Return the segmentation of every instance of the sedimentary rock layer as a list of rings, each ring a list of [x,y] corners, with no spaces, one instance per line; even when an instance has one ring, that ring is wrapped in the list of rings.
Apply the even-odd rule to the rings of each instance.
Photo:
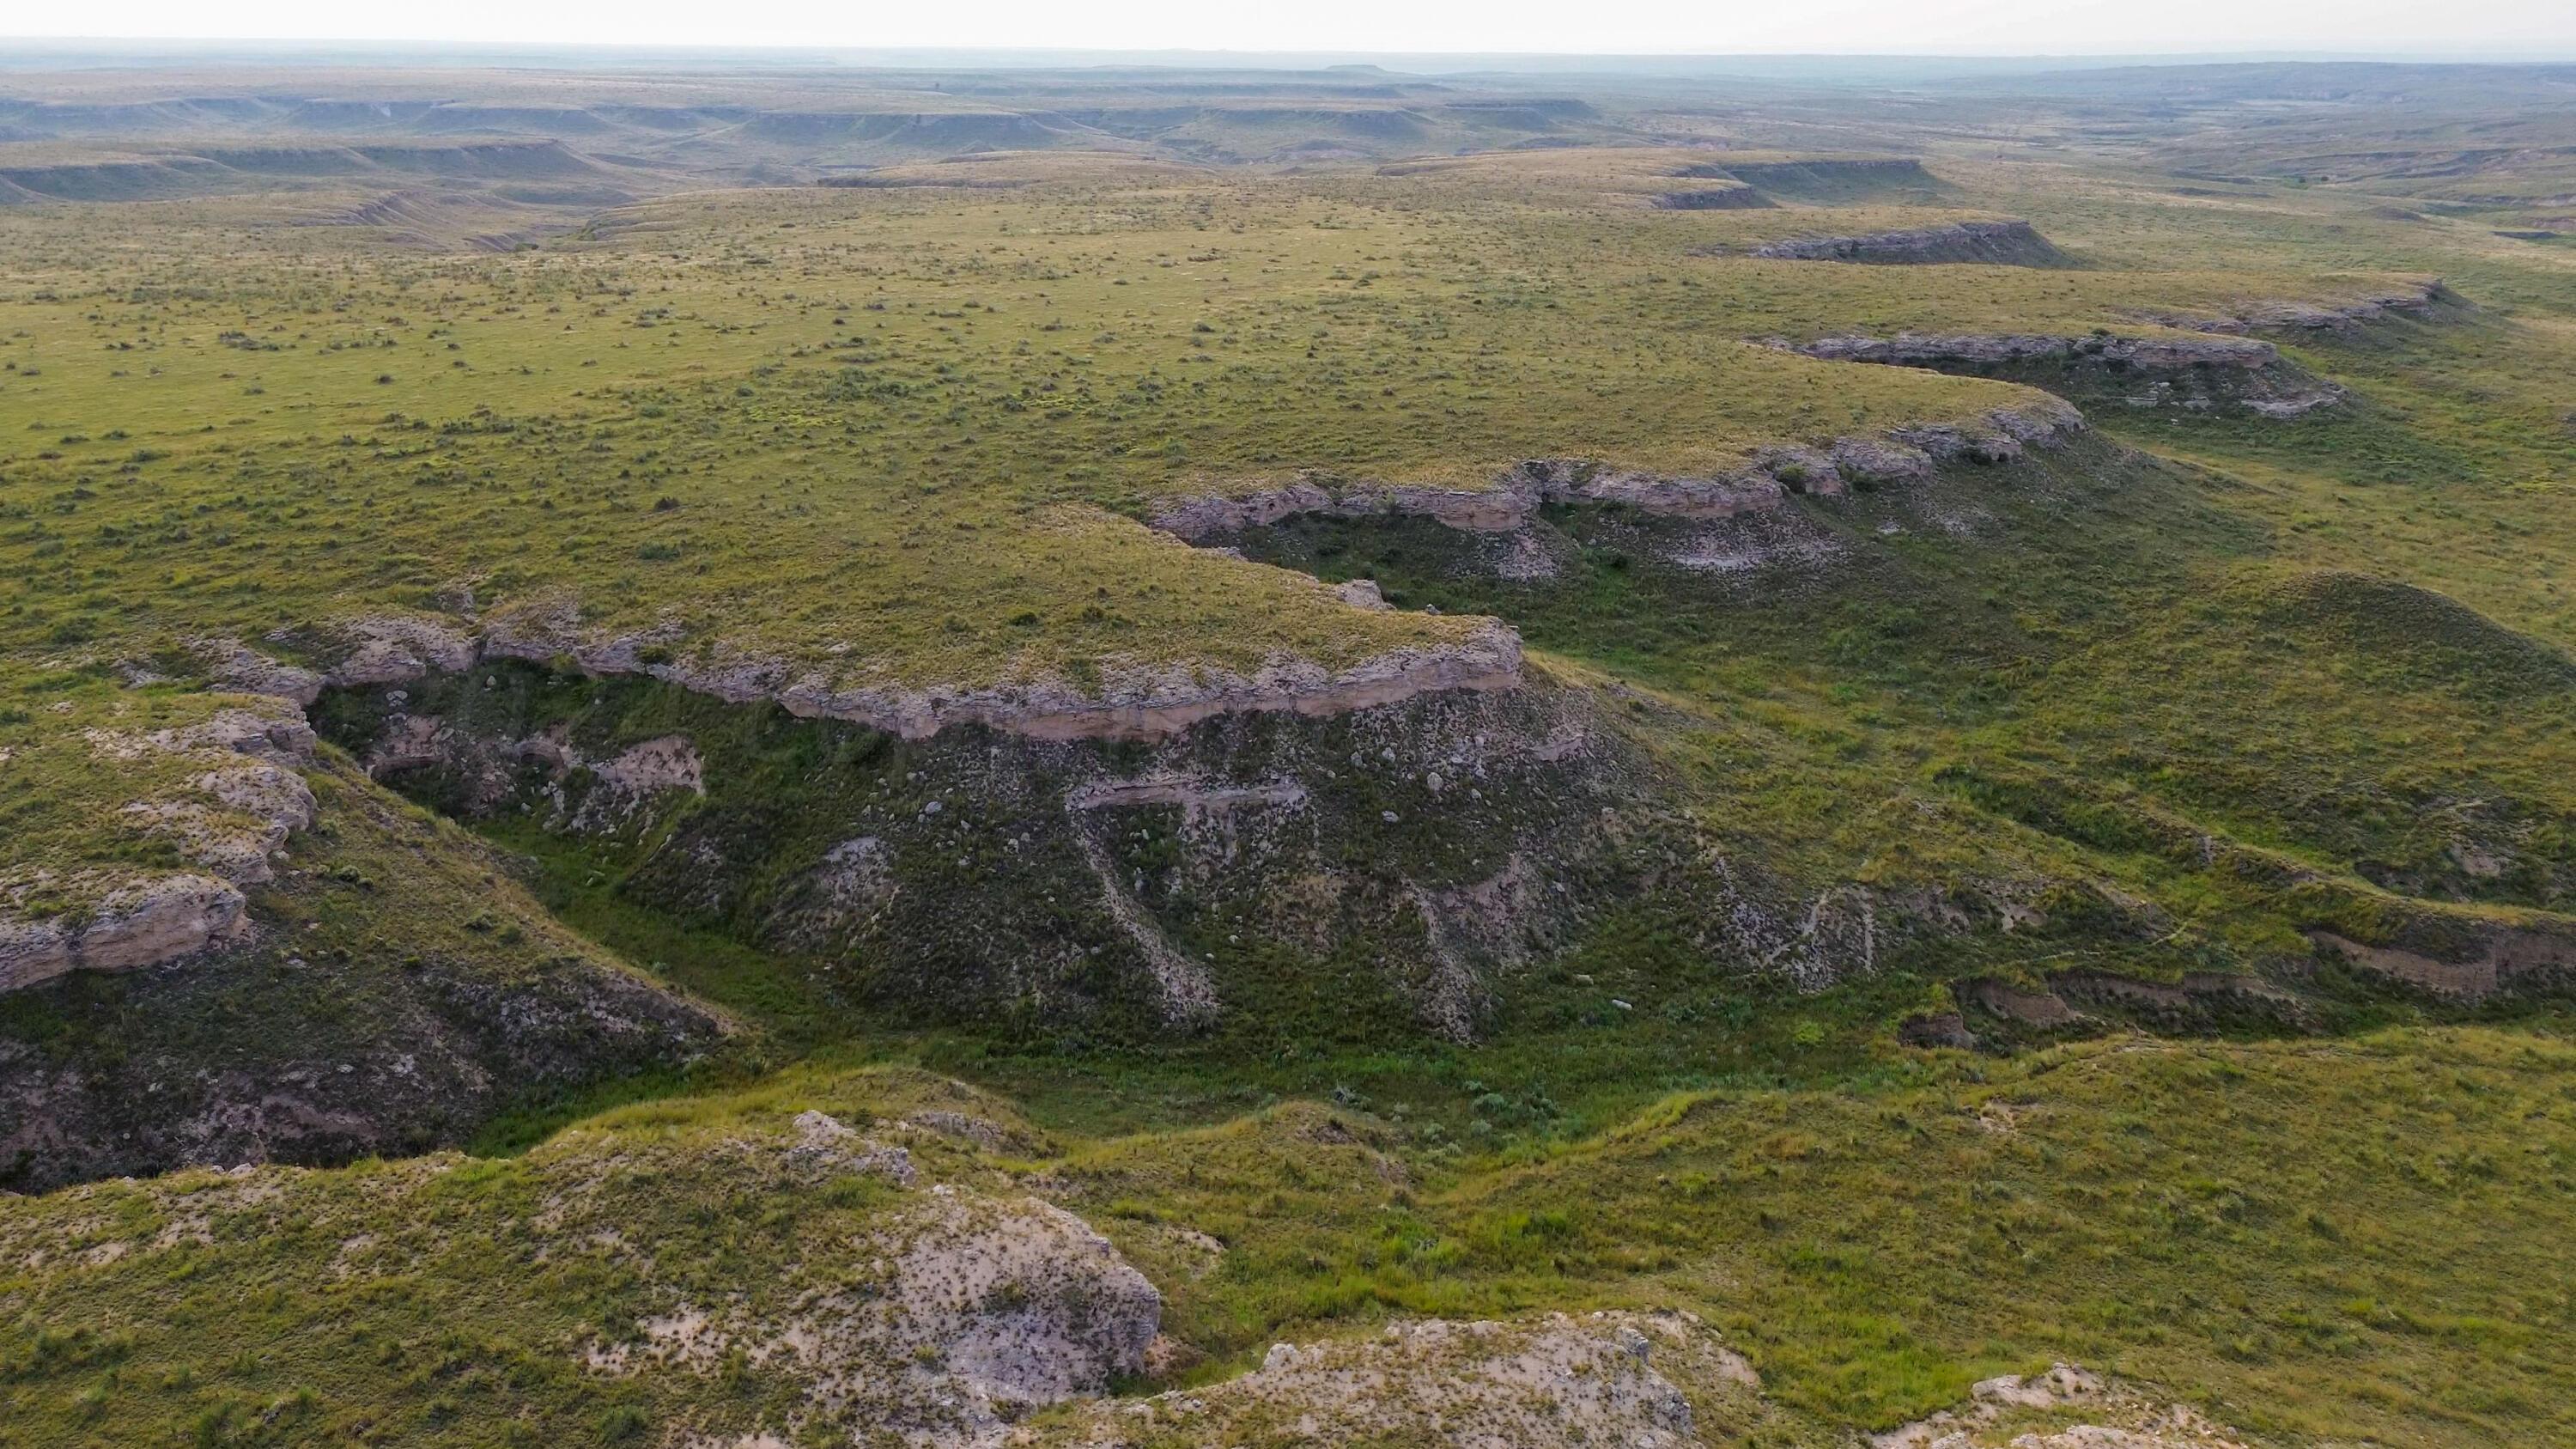
[[[1656,515],[1707,520],[1778,511],[1794,493],[1835,497],[1853,486],[1921,481],[1943,462],[1997,462],[2017,457],[2029,446],[2051,447],[2085,427],[2079,411],[2055,398],[2036,398],[1965,423],[1931,423],[1895,428],[1883,437],[1843,437],[1821,447],[1783,446],[1765,450],[1737,470],[1690,476],[1612,468],[1581,459],[1528,460],[1483,487],[1436,487],[1308,478],[1283,488],[1231,496],[1215,495],[1166,500],[1151,517],[1155,526],[1186,540],[1198,541],[1299,516],[1356,518],[1383,514],[1424,517],[1467,531],[1507,532],[1523,526],[1544,504],[1619,503]]]

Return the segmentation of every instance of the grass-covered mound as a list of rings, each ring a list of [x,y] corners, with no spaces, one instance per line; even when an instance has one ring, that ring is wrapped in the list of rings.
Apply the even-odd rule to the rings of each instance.
[[[0,749],[13,785],[0,881],[9,926],[0,953],[12,972],[0,1017],[0,1184],[28,1191],[97,1176],[266,1160],[331,1161],[461,1142],[502,1110],[641,1073],[669,1074],[722,1046],[725,1022],[559,924],[536,904],[481,841],[381,789],[345,758],[316,747],[299,714],[279,700],[57,683],[14,695]]]
[[[1647,1361],[1699,1388],[1703,1442],[1827,1442],[1839,1427],[1884,1428],[1966,1399],[1971,1380],[2069,1359],[2166,1386],[2213,1417],[2263,1435],[2467,1444],[2562,1435],[2568,1301],[2551,1269],[2576,1141],[2562,1093],[2566,1046],[2547,1032],[2462,1030],[2234,1047],[2119,1039],[1997,1064],[1951,1058],[1852,1089],[1727,1089],[1672,1098],[1615,1131],[1500,1157],[1452,1158],[1384,1099],[1376,1116],[1298,1104],[1201,1130],[1096,1140],[1033,1129],[1006,1104],[911,1072],[798,1072],[745,1092],[619,1110],[515,1159],[435,1158],[326,1171],[275,1168],[86,1187],[15,1205],[0,1232],[9,1424],[33,1442],[152,1442],[169,1435],[326,1437],[360,1428],[382,1442],[481,1443],[966,1427],[1138,1374],[1217,1382],[1281,1340],[1370,1335],[1384,1316],[1511,1317],[1535,1306],[1690,1309],[1760,1374],[1761,1404],[1669,1343]],[[996,1344],[1069,1329],[1099,1363],[1066,1357],[1051,1384],[1017,1377]]]

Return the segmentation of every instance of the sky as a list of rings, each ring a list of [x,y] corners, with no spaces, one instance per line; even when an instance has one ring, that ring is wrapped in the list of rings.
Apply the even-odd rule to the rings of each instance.
[[[74,6],[21,0],[0,10],[0,34],[26,37],[391,40],[736,47],[949,48],[1615,54],[1737,54],[2162,55],[2264,51],[2443,56],[2576,55],[2576,4],[2568,0],[2041,0],[1329,0],[977,0],[967,5],[875,0],[444,0],[429,4],[368,5],[342,0],[105,0]]]

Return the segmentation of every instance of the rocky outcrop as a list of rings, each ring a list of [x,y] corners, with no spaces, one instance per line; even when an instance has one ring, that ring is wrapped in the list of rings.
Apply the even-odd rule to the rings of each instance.
[[[674,1069],[716,1047],[728,1029],[715,1015],[623,966],[553,922],[501,878],[496,863],[451,827],[434,826],[346,766],[323,765],[311,779],[324,801],[324,825],[256,891],[207,875],[159,876],[112,893],[79,917],[0,926],[0,984],[39,993],[40,1010],[0,1023],[0,1189],[38,1191],[86,1179],[273,1160],[316,1163],[417,1152],[468,1137],[499,1111],[641,1070]],[[42,978],[79,968],[116,974],[74,990]],[[27,1022],[59,1022],[49,1033],[29,1032]]]
[[[1899,427],[1880,437],[1844,437],[1821,447],[1783,446],[1766,449],[1735,471],[1694,476],[1660,474],[1571,459],[1526,460],[1483,487],[1442,488],[1309,477],[1287,487],[1239,495],[1216,495],[1166,500],[1150,516],[1154,526],[1192,543],[1304,516],[1351,518],[1379,516],[1423,517],[1469,532],[1509,532],[1523,528],[1544,504],[1618,504],[1668,518],[1715,520],[1779,511],[1792,495],[1838,496],[1852,487],[1921,481],[1946,461],[1995,462],[2019,456],[2027,446],[2051,446],[2083,429],[2082,415],[2054,397],[2035,399],[1970,420]]]
[[[2308,932],[2312,942],[2357,967],[2444,997],[2473,1003],[2533,982],[2562,981],[2576,974],[2576,940],[2535,930],[2501,928],[2483,934],[2470,948],[2445,956],[2394,945],[2369,945],[2323,929]]]
[[[1691,211],[1773,209],[1778,204],[1757,188],[1741,184],[1729,186],[1705,186],[1655,195],[1649,201],[1655,209]]]
[[[1158,740],[1219,716],[1270,713],[1323,716],[1379,707],[1435,693],[1512,689],[1522,684],[1520,636],[1500,620],[1476,620],[1442,640],[1401,647],[1337,668],[1282,654],[1247,672],[1182,662],[1111,667],[1098,685],[1078,686],[1055,676],[969,687],[851,684],[829,667],[791,660],[720,640],[689,641],[676,623],[617,633],[584,627],[572,599],[557,597],[521,601],[479,617],[476,632],[414,615],[367,616],[321,631],[337,661],[322,669],[283,664],[230,639],[201,642],[209,669],[232,687],[311,704],[323,689],[395,685],[497,659],[567,664],[591,675],[642,674],[732,703],[774,702],[796,716],[856,722],[912,740],[970,724],[1041,740]],[[2001,461],[2070,436],[2084,427],[2080,412],[2055,398],[2037,397],[1977,418],[1893,429],[1887,435],[1767,448],[1734,471],[1697,476],[1665,475],[1568,459],[1528,460],[1484,488],[1344,482],[1320,474],[1259,493],[1169,500],[1154,513],[1154,526],[1192,542],[1301,515],[1428,517],[1462,530],[1504,532],[1522,528],[1543,503],[1617,504],[1659,516],[1717,521],[1781,511],[1793,494],[1835,496],[1852,487],[1920,481],[1946,461]],[[1385,606],[1371,585],[1344,585],[1342,602],[1365,610]],[[405,758],[403,741],[388,739],[382,763],[399,768]]]
[[[1761,259],[1839,261],[1875,264],[1961,263],[2034,267],[2066,267],[2072,261],[2024,220],[1988,220],[1945,223],[1862,234],[1793,237],[1752,247],[1749,254]]]
[[[195,787],[227,808],[212,808],[196,801],[157,799],[127,803],[119,813],[122,820],[145,834],[169,838],[181,856],[238,885],[264,884],[275,878],[270,856],[282,848],[291,832],[311,827],[316,806],[309,786],[295,772],[267,765],[251,765],[198,777]]]
[[[1130,668],[1091,692],[1057,680],[959,690],[879,686],[839,687],[826,675],[718,647],[702,658],[647,664],[629,639],[587,644],[550,630],[541,619],[495,620],[484,640],[488,655],[534,660],[568,657],[593,674],[638,672],[734,703],[771,700],[796,716],[857,722],[912,740],[965,724],[1043,740],[1149,740],[1173,736],[1204,720],[1231,714],[1274,713],[1320,716],[1378,707],[1428,694],[1515,688],[1521,680],[1521,645],[1518,633],[1496,620],[1481,621],[1459,642],[1403,647],[1338,670],[1284,655],[1248,675],[1185,664]]]
[[[1368,1007],[1370,1029],[1474,1039],[1497,1023],[1535,971],[1617,910],[1672,909],[1708,935],[1712,956],[1802,982],[1833,980],[1873,959],[1866,902],[1807,903],[1751,868],[1710,879],[1686,823],[1665,810],[1662,769],[1588,693],[1537,680],[1520,690],[1450,691],[1317,719],[1258,713],[1232,716],[1142,747],[963,731],[906,744],[823,721],[774,723],[763,737],[813,762],[783,791],[730,730],[696,736],[704,791],[635,830],[590,803],[610,789],[595,773],[527,769],[513,742],[546,737],[599,756],[634,723],[709,714],[645,679],[604,688],[573,718],[549,717],[524,665],[492,666],[336,701],[336,741],[364,756],[376,731],[403,741],[433,716],[443,770],[393,775],[426,804],[585,833],[624,901],[806,961],[818,986],[857,1009],[928,1023],[971,1022],[1153,1042],[1253,1013],[1292,1010],[1313,981]],[[477,749],[506,762],[484,791]]]
[[[593,832],[616,830],[650,814],[664,796],[704,796],[704,760],[687,736],[663,735],[608,752],[588,753],[559,727],[522,738],[493,738],[452,728],[440,715],[412,711],[409,691],[389,691],[385,697],[391,706],[380,732],[364,751],[363,764],[371,777],[389,781],[419,770],[446,771],[451,781],[445,804],[469,814],[488,810],[521,785],[529,765],[542,770],[546,783],[542,792],[542,820],[548,827]]]
[[[325,686],[340,687],[397,683],[416,678],[430,669],[461,670],[472,666],[480,650],[470,636],[442,624],[411,616],[386,615],[360,618],[341,625],[342,636],[353,641],[356,647],[321,677]]]
[[[796,1117],[788,1144],[746,1140],[672,1169],[690,1181],[727,1169],[774,1200],[854,1175],[876,1178],[893,1192],[855,1234],[844,1231],[780,1270],[793,1292],[678,1299],[633,1322],[631,1331],[581,1350],[583,1367],[605,1377],[722,1372],[728,1358],[763,1363],[798,1387],[804,1416],[856,1427],[930,1449],[998,1445],[1032,1410],[1102,1394],[1143,1372],[1162,1320],[1162,1295],[1108,1241],[1078,1217],[1038,1198],[1003,1195],[946,1182],[928,1182],[903,1149],[873,1143],[827,1114],[809,1111]],[[555,1231],[569,1234],[591,1225],[633,1231],[615,1216],[616,1196],[591,1187]]]
[[[27,874],[0,883],[0,992],[26,988],[76,970],[121,971],[162,964],[244,937],[250,928],[242,889],[274,880],[272,857],[294,832],[312,828],[316,799],[298,767],[311,761],[315,737],[297,709],[221,707],[192,723],[145,731],[89,728],[75,737],[88,765],[121,785],[128,775],[163,778],[146,796],[113,807],[112,822],[143,836],[165,841],[196,870],[146,874],[127,867],[40,864]],[[49,914],[31,914],[31,903],[42,898],[58,902]],[[199,772],[165,778],[173,760]]]
[[[1164,1316],[1159,1290],[1091,1225],[972,1160],[975,1149],[873,1114],[860,1129],[817,1109],[782,1123],[761,1112],[673,1130],[578,1126],[524,1154],[477,1158],[444,1152],[337,1174],[245,1165],[164,1182],[109,1182],[81,1191],[66,1215],[0,1222],[0,1249],[16,1282],[45,1293],[78,1292],[108,1265],[261,1278],[260,1262],[347,1295],[401,1294],[426,1277],[518,1308],[566,1270],[587,1280],[579,1319],[506,1310],[476,1325],[479,1343],[531,1371],[581,1379],[626,1401],[731,1404],[732,1445],[819,1443],[989,1449],[1048,1407],[1106,1394],[1145,1371]],[[758,1223],[750,1251],[709,1252],[708,1227]],[[720,1442],[690,1433],[687,1409],[667,1420],[671,1445]],[[460,1171],[478,1175],[477,1191],[458,1192]],[[875,1139],[900,1129],[911,1147]]]
[[[1822,338],[1797,350],[1821,359],[1943,369],[2084,361],[2103,365],[2165,370],[2193,367],[2216,367],[2252,370],[2278,363],[2278,350],[2268,343],[2250,339],[2145,338],[2032,334],[1901,334],[1887,338],[1853,336]]]
[[[300,706],[311,706],[319,697],[325,681],[319,672],[281,662],[228,637],[197,640],[195,650],[204,662],[211,682],[220,689],[286,699]]]
[[[176,874],[141,880],[113,889],[80,917],[27,920],[0,914],[0,993],[28,987],[77,969],[119,971],[160,964],[239,937],[247,928],[244,896],[230,883],[204,875]]]
[[[2275,331],[2289,333],[2354,330],[2392,317],[2431,318],[2447,307],[2465,307],[2464,301],[2437,279],[2428,279],[2335,304],[2289,301],[2260,301],[2218,315],[2164,311],[2146,311],[2136,314],[2140,321],[2181,330],[2221,334]]]
[[[1852,199],[1873,194],[1938,192],[1947,188],[1914,157],[1863,155],[1790,157],[1766,160],[1719,160],[1690,169],[1696,174],[1729,177],[1769,193],[1804,199]]]
[[[2232,404],[2274,419],[2291,419],[2345,400],[2345,389],[2313,377],[2286,361],[2272,344],[2252,338],[2208,336],[2132,337],[2098,332],[2080,337],[2040,334],[1900,334],[1894,337],[1830,336],[1794,349],[1827,360],[1908,366],[1962,374],[2038,380],[2088,399],[2107,393],[2117,403],[2134,407],[2178,406],[2198,411]]]
[[[207,647],[212,668],[230,687],[311,704],[325,687],[364,687],[413,682],[435,671],[460,671],[489,659],[567,664],[593,676],[646,675],[733,703],[774,702],[798,717],[849,720],[912,740],[971,724],[1038,739],[1163,739],[1219,715],[1272,712],[1319,716],[1372,708],[1436,692],[1511,689],[1521,683],[1521,645],[1517,633],[1497,620],[1474,621],[1458,638],[1397,648],[1337,669],[1284,654],[1247,673],[1182,662],[1110,669],[1100,687],[1086,689],[1052,677],[978,687],[844,685],[828,670],[716,641],[685,657],[677,626],[614,634],[584,629],[571,602],[558,597],[493,611],[477,637],[405,620],[403,633],[382,632],[384,621],[361,621],[344,662],[320,671],[277,663],[229,640]],[[382,741],[378,764],[393,769],[436,757],[427,733],[415,739]],[[1370,607],[1356,593],[1345,602]]]
[[[194,751],[230,752],[258,759],[309,763],[316,741],[313,730],[299,709],[221,707],[196,723],[147,732],[93,728],[82,733],[94,756],[104,760],[127,762]]]
[[[1491,1449],[1551,1449],[1576,1443],[1675,1449],[1702,1443],[1693,1399],[1740,1408],[1758,1394],[1759,1381],[1748,1363],[1690,1314],[1667,1312],[1604,1312],[1503,1321],[1406,1320],[1364,1337],[1272,1346],[1258,1369],[1224,1382],[1086,1410],[1069,1422],[1025,1430],[1009,1442],[1058,1449],[1101,1449],[1142,1440],[1214,1444],[1242,1442],[1260,1426],[1295,1424],[1299,1441],[1321,1444],[1446,1444]]]
[[[1386,611],[1392,607],[1385,599],[1377,582],[1369,579],[1353,579],[1338,585],[1335,592],[1346,603],[1358,608],[1374,611]]]
[[[2141,1386],[2110,1379],[2077,1366],[2060,1362],[2041,1374],[1998,1377],[1976,1382],[1964,1404],[1868,1438],[1869,1449],[1965,1449],[1965,1445],[2009,1444],[2015,1449],[2248,1449],[2244,1438],[2186,1405]]]

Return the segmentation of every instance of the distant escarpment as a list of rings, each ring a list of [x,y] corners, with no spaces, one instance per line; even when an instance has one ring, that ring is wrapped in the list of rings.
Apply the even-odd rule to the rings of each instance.
[[[198,150],[156,146],[139,152],[120,150],[31,163],[0,162],[0,204],[52,202],[128,202],[268,189],[282,182],[391,177],[436,177],[462,181],[529,180],[599,182],[611,173],[554,139],[495,138],[456,144],[433,143],[231,147]]]
[[[2139,321],[2182,330],[2220,334],[2273,332],[2291,334],[2356,333],[2375,324],[2399,320],[2432,321],[2462,315],[2474,310],[2469,302],[2438,279],[2424,279],[2339,303],[2292,301],[2261,301],[2216,314],[2155,311],[2137,313]]]
[[[2176,406],[2197,411],[2232,405],[2275,419],[2293,418],[2343,401],[2345,391],[2290,364],[2271,343],[2244,337],[2137,337],[2098,332],[2086,335],[1901,333],[1892,337],[1849,336],[1822,338],[1794,350],[1826,360],[1918,367],[1952,373],[2027,382],[2082,397],[2140,407]]]
[[[380,613],[278,634],[301,664],[226,637],[196,641],[203,668],[222,687],[312,703],[327,688],[391,684],[498,660],[568,665],[593,677],[642,675],[732,704],[773,703],[796,717],[852,722],[912,740],[973,726],[1036,740],[1163,741],[1218,718],[1252,715],[1332,716],[1448,694],[1514,690],[1524,680],[1520,637],[1499,619],[1424,620],[1420,640],[1333,665],[1283,652],[1246,671],[1190,661],[1120,663],[1079,681],[1055,675],[949,686],[851,682],[831,659],[794,659],[726,638],[691,638],[678,622],[614,629],[585,624],[575,598],[541,595],[508,601],[472,617]],[[1665,517],[1721,519],[1777,513],[1791,496],[1922,481],[1947,462],[1998,462],[2075,435],[2084,426],[2080,412],[2038,394],[1976,418],[1899,426],[1882,435],[1766,449],[1737,468],[1693,476],[1616,468],[1588,460],[1530,460],[1482,488],[1343,482],[1316,475],[1282,489],[1168,500],[1151,516],[1154,526],[1190,542],[1300,514],[1415,514],[1480,531],[1512,531],[1547,503],[1620,504]]]
[[[1704,186],[1664,193],[1653,197],[1650,202],[1656,209],[1690,211],[1774,209],[1778,204],[1756,188],[1739,184]]]
[[[1851,489],[1924,481],[1945,463],[1994,463],[2020,457],[2026,447],[2051,447],[2083,430],[2082,414],[2056,399],[2034,398],[2019,407],[1995,410],[1975,420],[1902,426],[1878,437],[1845,437],[1820,446],[1785,445],[1763,450],[1737,468],[1693,476],[1623,469],[1584,459],[1531,459],[1479,488],[1350,481],[1317,474],[1288,487],[1250,493],[1166,500],[1152,515],[1154,526],[1193,542],[1301,516],[1356,518],[1380,515],[1423,517],[1467,531],[1509,532],[1525,525],[1544,505],[1617,504],[1665,517],[1708,520],[1776,514],[1796,495],[1838,496]]]
[[[1793,237],[1752,247],[1748,255],[1762,259],[1839,261],[1878,264],[1966,263],[2050,268],[2073,266],[2072,260],[2023,220],[1991,220],[1947,223],[1853,235],[1824,235]]]
[[[1944,465],[1892,466],[1904,454],[1762,490],[1731,490],[1732,509],[1700,496],[1701,506],[1679,509],[1650,489],[1558,490],[1502,525],[1492,510],[1462,517],[1446,498],[1388,497],[1367,492],[1324,493],[1323,498],[1265,495],[1256,509],[1198,513],[1201,544],[1341,582],[1347,596],[1510,616],[1517,624],[1557,616],[1592,589],[1604,560],[1614,561],[1622,585],[1666,597],[1682,613],[1737,602],[1776,611],[1783,588],[1803,597],[1831,594],[1840,576],[1865,580],[1887,541],[1918,535],[1957,540],[2010,533],[2013,499],[2065,497],[2072,480],[2127,476],[2131,466],[2121,448],[2087,433],[2040,434],[2027,446],[1998,433]]]

